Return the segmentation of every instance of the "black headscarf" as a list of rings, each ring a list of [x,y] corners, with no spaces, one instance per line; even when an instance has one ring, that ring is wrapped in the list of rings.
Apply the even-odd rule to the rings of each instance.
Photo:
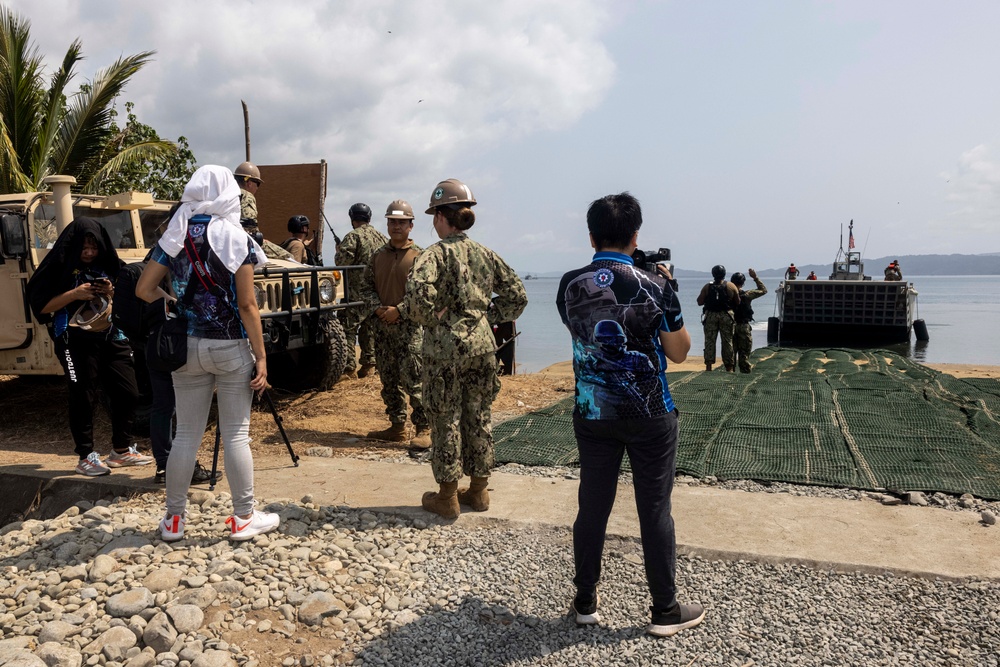
[[[31,309],[36,319],[43,324],[50,322],[53,314],[40,312],[52,298],[75,287],[73,272],[84,267],[80,259],[83,250],[85,237],[89,234],[96,240],[98,255],[88,266],[104,274],[113,282],[117,277],[122,263],[106,229],[95,220],[86,216],[75,219],[65,228],[28,282],[26,289]]]

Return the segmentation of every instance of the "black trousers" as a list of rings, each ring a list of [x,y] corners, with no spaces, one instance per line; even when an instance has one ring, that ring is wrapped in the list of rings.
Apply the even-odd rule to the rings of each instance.
[[[138,393],[130,347],[126,341],[117,341],[101,335],[79,332],[69,329],[64,336],[55,338],[55,350],[63,367],[68,382],[69,396],[69,425],[75,444],[75,451],[81,459],[87,457],[94,449],[93,424],[93,411],[98,399],[98,388],[103,389],[110,403],[113,449],[125,451],[132,443],[132,429]]]
[[[171,373],[148,368],[149,379],[152,397],[149,419],[149,429],[151,449],[155,460],[157,470],[165,470],[173,438],[173,420],[176,404]]]
[[[660,417],[624,420],[586,420],[574,415],[574,429],[580,456],[579,510],[573,529],[574,555],[576,573],[574,581],[579,593],[590,594],[596,589],[601,573],[601,563],[608,521],[616,496],[621,460],[627,451],[631,464],[647,581],[652,596],[652,612],[668,612],[675,604],[676,546],[670,499],[674,481],[678,430],[676,411]]]

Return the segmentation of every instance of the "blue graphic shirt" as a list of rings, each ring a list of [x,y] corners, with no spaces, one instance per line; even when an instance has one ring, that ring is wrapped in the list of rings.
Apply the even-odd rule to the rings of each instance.
[[[214,253],[209,252],[205,266],[214,283],[222,288],[217,295],[205,289],[194,270],[193,264],[188,256],[187,249],[183,249],[172,259],[157,245],[153,251],[151,259],[169,268],[174,292],[178,298],[178,312],[187,318],[189,336],[213,339],[233,339],[248,338],[239,316],[236,296],[235,277]],[[208,242],[205,233],[210,216],[198,215],[189,220],[188,231],[193,240],[195,249],[200,253],[203,244]],[[182,298],[189,286],[196,291],[190,308],[184,306]],[[242,264],[254,264],[253,249],[248,235],[248,255]]]
[[[676,332],[684,326],[678,296],[663,277],[637,268],[629,256],[612,252],[597,252],[590,265],[563,275],[557,294],[557,308],[572,337],[574,371],[576,379],[576,414],[584,419],[605,420],[657,417],[674,411],[674,405],[665,375],[667,363],[659,338],[659,331]]]

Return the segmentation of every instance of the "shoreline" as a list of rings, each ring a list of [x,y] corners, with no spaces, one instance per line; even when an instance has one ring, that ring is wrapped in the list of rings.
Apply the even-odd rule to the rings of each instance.
[[[934,370],[951,375],[957,378],[977,378],[1000,379],[1000,366],[984,364],[970,364],[928,363],[923,365]],[[690,355],[682,364],[669,364],[668,372],[689,371],[704,371],[704,357],[700,355]],[[536,373],[547,375],[551,377],[573,377],[572,361],[562,361],[544,368]]]

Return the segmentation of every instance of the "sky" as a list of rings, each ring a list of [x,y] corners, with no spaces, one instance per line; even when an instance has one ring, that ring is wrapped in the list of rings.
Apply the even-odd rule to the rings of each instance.
[[[237,165],[245,159],[241,99],[249,105],[253,161],[259,164],[329,162],[328,217],[341,237],[350,228],[346,210],[357,200],[371,205],[380,228],[388,202],[401,197],[419,211],[412,236],[424,247],[437,240],[424,209],[438,181],[457,177],[470,187],[478,202],[471,237],[493,248],[520,273],[566,271],[590,261],[585,211],[593,199],[628,190],[643,204],[640,249],[670,248],[677,267],[706,271],[719,262],[734,270],[832,262],[853,218],[857,245],[866,256],[1000,252],[1000,44],[1000,4],[992,0],[769,1],[513,0],[325,0],[151,3],[122,0],[8,0],[4,5],[29,19],[39,51],[52,68],[79,37],[85,55],[76,83],[83,83],[121,56],[154,49],[154,61],[136,75],[121,97],[166,140],[186,136],[200,164]]]

